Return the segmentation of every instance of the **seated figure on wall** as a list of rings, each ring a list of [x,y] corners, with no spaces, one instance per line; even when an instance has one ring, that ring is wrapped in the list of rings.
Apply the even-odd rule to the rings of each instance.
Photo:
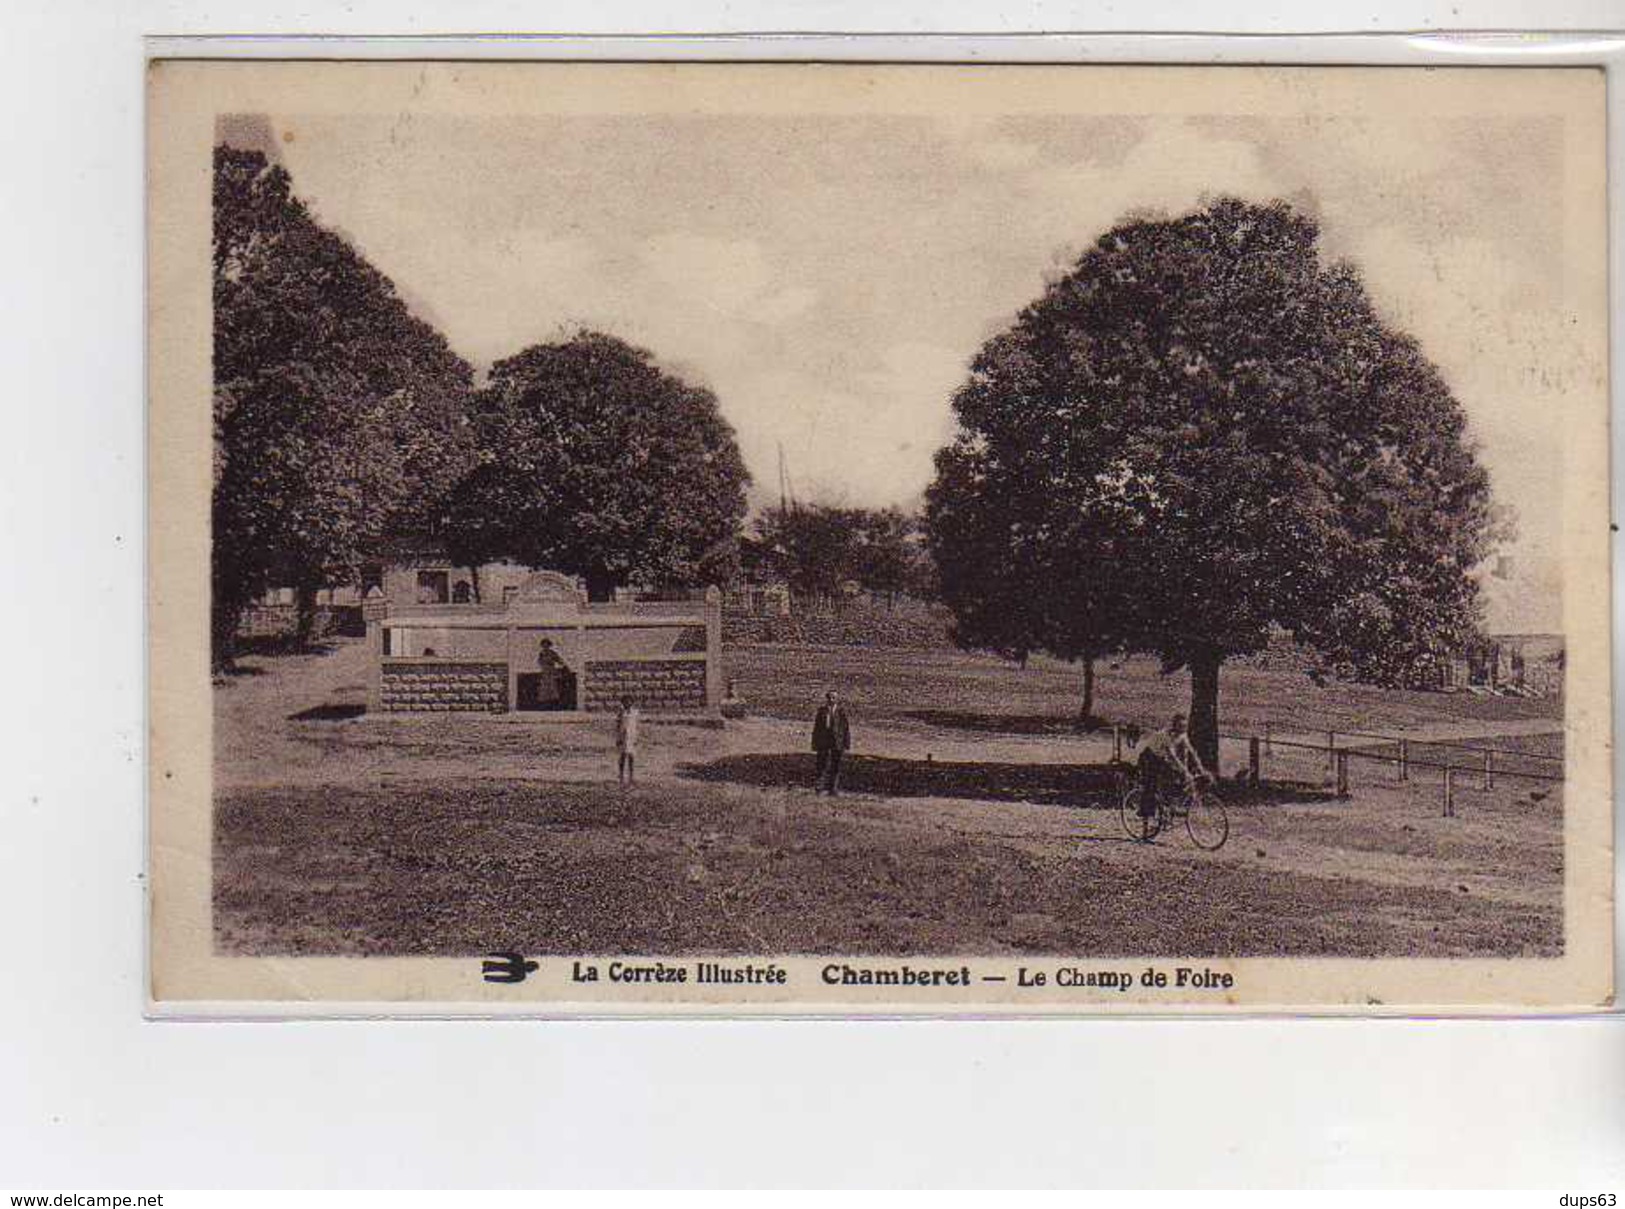
[[[540,642],[538,652],[538,671],[531,673],[523,673],[518,676],[517,708],[521,710],[548,711],[567,711],[576,709],[576,676],[555,649],[551,639],[543,638]]]

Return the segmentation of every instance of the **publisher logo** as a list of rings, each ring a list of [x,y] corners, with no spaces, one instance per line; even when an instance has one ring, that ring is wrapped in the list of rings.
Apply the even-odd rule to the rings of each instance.
[[[492,955],[483,962],[483,975],[485,981],[493,983],[520,983],[539,967],[535,960],[528,960],[518,953],[504,952]]]

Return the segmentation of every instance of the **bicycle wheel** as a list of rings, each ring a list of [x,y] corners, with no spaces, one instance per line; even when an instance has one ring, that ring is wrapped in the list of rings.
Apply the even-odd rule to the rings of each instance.
[[[1228,816],[1221,797],[1213,789],[1191,789],[1185,800],[1185,824],[1191,839],[1198,848],[1211,851],[1221,848],[1228,838]]]
[[[1139,814],[1142,792],[1138,786],[1126,791],[1121,800],[1120,812],[1123,826],[1130,839],[1140,842],[1148,842],[1156,836],[1161,828],[1161,817],[1159,812],[1153,812],[1149,817],[1143,817]]]

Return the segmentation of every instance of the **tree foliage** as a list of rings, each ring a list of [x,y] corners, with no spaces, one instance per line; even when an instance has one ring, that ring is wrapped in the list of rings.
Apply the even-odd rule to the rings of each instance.
[[[934,593],[934,578],[918,515],[895,507],[859,510],[852,527],[851,578],[867,589],[892,595],[902,593],[925,598]]]
[[[474,408],[482,460],[451,493],[444,512],[442,533],[456,562],[474,565],[498,557],[584,576],[594,600],[627,583],[688,587],[723,582],[733,574],[748,477],[731,427],[721,414],[714,395],[659,368],[649,353],[603,333],[583,331],[562,342],[536,345],[495,364]]]
[[[472,372],[434,329],[411,315],[391,284],[343,238],[319,226],[293,192],[287,172],[258,153],[217,146],[214,158],[213,284],[214,326],[213,646],[216,663],[229,662],[237,620],[244,605],[268,586],[294,584],[306,595],[323,582],[354,577],[356,566],[390,533],[420,521],[474,452],[464,413]]]
[[[932,576],[917,517],[897,507],[877,509],[812,503],[767,508],[756,518],[757,543],[770,567],[799,595],[818,597],[835,596],[848,581],[874,591],[925,596],[931,593]]]
[[[1321,261],[1316,222],[1281,202],[1261,206],[1224,198],[1183,218],[1133,218],[1108,232],[979,354],[953,402],[961,432],[937,457],[937,478],[928,494],[929,540],[962,643],[1008,651],[1148,651],[1192,672],[1191,731],[1206,757],[1216,753],[1218,669],[1225,657],[1260,651],[1276,625],[1359,676],[1400,683],[1426,652],[1461,643],[1477,630],[1475,569],[1496,541],[1487,475],[1477,461],[1461,408],[1415,341],[1381,321],[1352,266]]]

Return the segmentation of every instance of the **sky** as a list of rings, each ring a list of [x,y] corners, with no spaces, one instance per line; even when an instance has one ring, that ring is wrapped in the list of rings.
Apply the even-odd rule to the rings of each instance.
[[[760,501],[777,498],[780,446],[797,496],[863,505],[914,504],[932,476],[931,454],[954,434],[949,399],[976,351],[1104,231],[1133,211],[1183,212],[1218,194],[1287,199],[1321,219],[1325,255],[1353,261],[1383,315],[1418,338],[1463,403],[1498,500],[1518,515],[1514,565],[1544,585],[1555,576],[1560,519],[1550,507],[1561,466],[1561,427],[1550,421],[1578,376],[1602,372],[1579,355],[1563,293],[1562,123],[1542,116],[1386,119],[1360,116],[699,114],[501,116],[279,115],[222,122],[228,140],[272,150],[320,221],[345,233],[476,369],[582,325],[606,330],[648,348],[662,365],[712,388],[736,431]],[[1549,608],[1501,620],[1507,629],[1555,627],[1554,593]]]

